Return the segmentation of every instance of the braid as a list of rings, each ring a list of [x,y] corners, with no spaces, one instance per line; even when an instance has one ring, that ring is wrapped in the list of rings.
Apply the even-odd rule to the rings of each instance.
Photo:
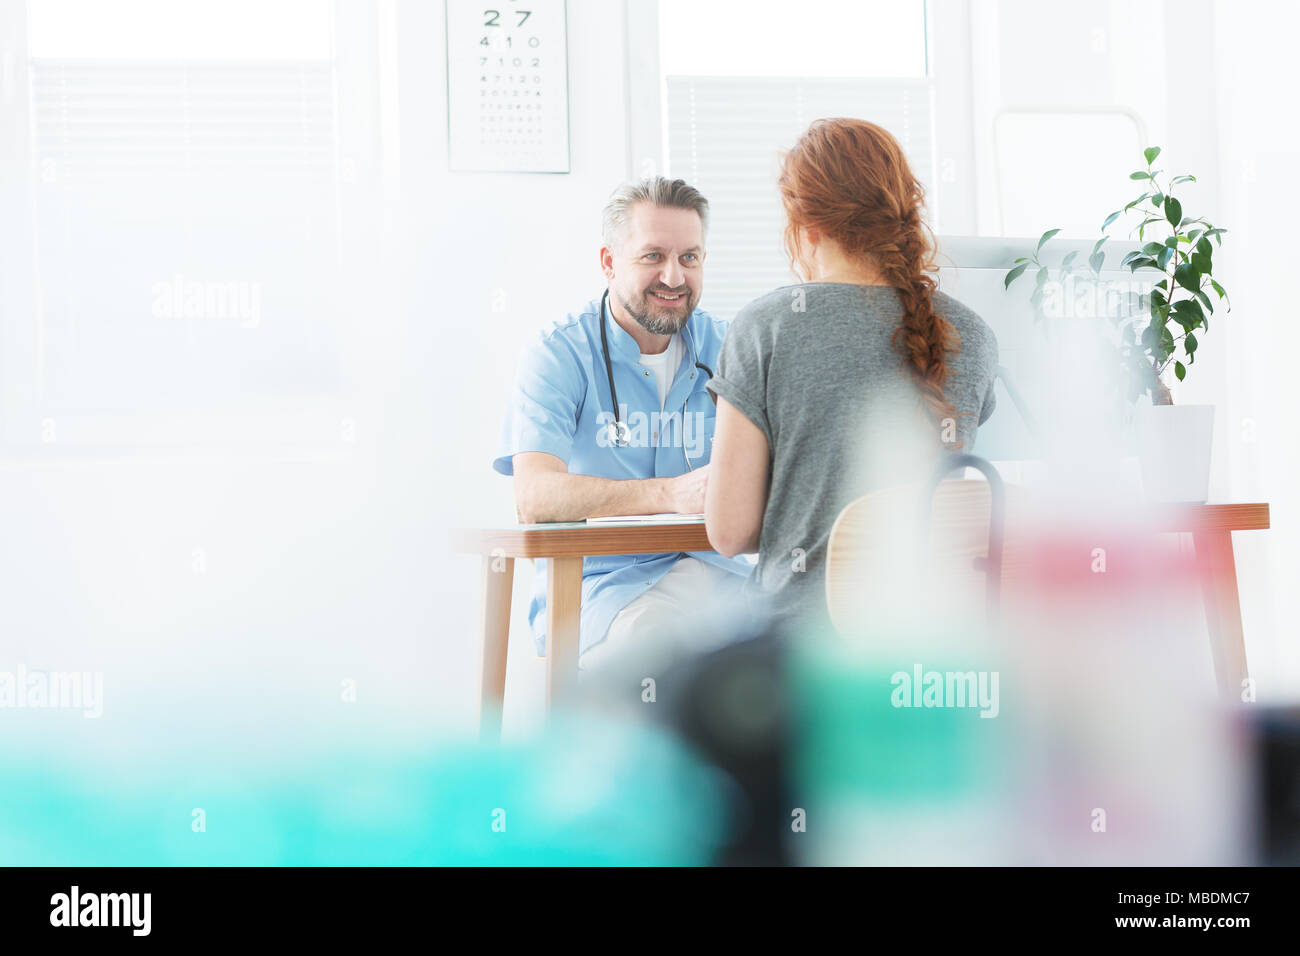
[[[896,240],[874,250],[884,278],[897,290],[904,313],[903,320],[892,336],[893,347],[903,355],[903,364],[921,394],[921,400],[931,418],[941,425],[960,416],[955,406],[945,398],[944,387],[948,376],[947,353],[961,350],[960,334],[946,319],[933,311],[933,297],[937,284],[933,274],[936,270],[920,218],[914,206],[901,220]],[[963,442],[944,442],[946,449],[953,452],[961,450]]]

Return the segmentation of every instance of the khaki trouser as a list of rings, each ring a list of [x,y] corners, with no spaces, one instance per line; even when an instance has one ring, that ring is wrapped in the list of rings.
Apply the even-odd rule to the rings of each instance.
[[[659,666],[681,655],[699,652],[727,642],[733,635],[716,626],[719,610],[730,606],[739,607],[740,591],[744,578],[690,556],[683,556],[649,591],[632,601],[615,616],[603,641],[590,649],[578,659],[581,674],[618,667],[633,660]]]

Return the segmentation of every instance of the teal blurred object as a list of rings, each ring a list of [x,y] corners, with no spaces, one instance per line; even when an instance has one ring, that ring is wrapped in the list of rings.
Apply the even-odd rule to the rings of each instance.
[[[487,749],[459,744],[416,755],[331,753],[261,768],[208,756],[147,770],[81,771],[49,760],[8,763],[0,778],[0,865],[76,866],[393,865],[699,865],[708,863],[728,816],[725,783],[674,739],[652,728],[627,726],[577,727],[556,721],[551,732],[534,746]],[[204,810],[205,833],[192,829],[193,809]]]
[[[998,841],[1000,792],[1009,766],[1006,745],[1014,732],[1015,718],[1002,700],[996,717],[981,718],[979,706],[896,706],[919,666],[923,673],[981,673],[999,672],[995,658],[967,636],[932,632],[873,634],[868,630],[849,642],[828,632],[795,644],[791,661],[793,714],[792,792],[807,814],[807,838],[794,841],[802,862],[817,864],[934,864],[994,863],[1002,848]],[[1010,685],[999,676],[999,698]]]

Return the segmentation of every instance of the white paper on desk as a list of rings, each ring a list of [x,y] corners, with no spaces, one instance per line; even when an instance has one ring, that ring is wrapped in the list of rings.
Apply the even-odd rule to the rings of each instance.
[[[686,523],[704,520],[704,513],[693,514],[661,513],[659,514],[606,516],[586,518],[586,522],[590,524],[637,523],[657,524],[664,523]]]

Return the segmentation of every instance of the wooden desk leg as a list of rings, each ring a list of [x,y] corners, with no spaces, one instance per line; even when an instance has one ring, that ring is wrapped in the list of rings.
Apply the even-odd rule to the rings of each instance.
[[[1240,604],[1231,536],[1229,531],[1194,532],[1194,546],[1206,611],[1211,648],[1219,691],[1226,698],[1239,699],[1243,689],[1242,683],[1248,676]]]
[[[483,742],[496,742],[500,739],[508,656],[508,640],[511,612],[514,559],[496,555],[486,554],[483,565],[483,583],[484,605],[482,614],[479,734]]]
[[[561,557],[548,559],[547,584],[547,676],[546,680],[548,712],[561,702],[576,682],[578,654],[583,557]]]

